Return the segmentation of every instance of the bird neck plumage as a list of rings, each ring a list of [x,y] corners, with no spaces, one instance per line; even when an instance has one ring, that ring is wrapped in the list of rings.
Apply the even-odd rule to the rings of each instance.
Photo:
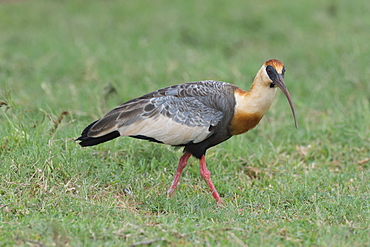
[[[272,104],[277,88],[271,88],[268,83],[263,82],[261,76],[256,76],[253,83],[251,88],[248,92],[240,93],[236,93],[236,100],[237,104],[236,107],[237,111],[241,111],[245,113],[256,114],[260,115],[262,117],[268,110]]]

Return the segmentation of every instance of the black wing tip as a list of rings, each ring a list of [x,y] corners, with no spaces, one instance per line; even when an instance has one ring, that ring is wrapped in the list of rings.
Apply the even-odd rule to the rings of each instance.
[[[116,138],[120,136],[120,133],[117,131],[115,131],[100,137],[90,137],[85,135],[85,136],[83,135],[76,139],[75,141],[80,141],[78,144],[83,147],[90,146],[99,145],[97,144],[103,143]]]
[[[82,131],[81,136],[74,140],[76,141],[80,141],[78,144],[83,147],[90,146],[98,145],[98,144],[111,140],[120,136],[120,134],[118,131],[114,131],[110,133],[103,136],[97,137],[92,137],[88,136],[88,133],[91,128],[98,120],[96,121],[95,121],[89,125]]]

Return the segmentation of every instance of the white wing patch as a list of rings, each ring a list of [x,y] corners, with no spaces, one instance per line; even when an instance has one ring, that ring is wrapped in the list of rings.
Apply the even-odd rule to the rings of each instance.
[[[107,135],[115,131],[119,132],[121,136],[128,136],[160,142],[171,145],[184,145],[190,142],[199,143],[210,137],[214,133],[209,129],[218,125],[224,117],[226,122],[232,115],[235,102],[233,95],[236,87],[223,82],[211,81],[202,81],[198,82],[181,84],[161,89],[135,99],[129,101],[115,108],[109,112],[101,119],[88,128],[88,136],[95,138],[101,137]]]
[[[153,138],[159,141],[169,145],[181,145],[190,142],[198,143],[206,139],[212,132],[209,131],[207,126],[197,127],[192,127],[176,122],[169,118],[159,115],[151,118],[141,119],[127,126],[123,125],[117,127],[118,132],[119,130],[121,136],[131,136],[140,135]]]

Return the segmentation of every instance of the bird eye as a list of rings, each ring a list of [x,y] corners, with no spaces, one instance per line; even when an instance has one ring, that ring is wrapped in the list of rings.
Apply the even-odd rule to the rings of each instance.
[[[268,74],[271,74],[272,72],[272,70],[269,65],[266,70]]]

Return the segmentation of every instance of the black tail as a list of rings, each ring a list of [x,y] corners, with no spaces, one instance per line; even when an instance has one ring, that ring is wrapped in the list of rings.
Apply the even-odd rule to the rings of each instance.
[[[76,141],[80,141],[79,144],[80,145],[83,147],[88,146],[92,146],[111,140],[120,136],[119,132],[117,131],[112,132],[103,136],[97,137],[90,137],[87,135],[89,130],[98,120],[97,120],[86,127],[83,131],[80,137],[76,139]]]

